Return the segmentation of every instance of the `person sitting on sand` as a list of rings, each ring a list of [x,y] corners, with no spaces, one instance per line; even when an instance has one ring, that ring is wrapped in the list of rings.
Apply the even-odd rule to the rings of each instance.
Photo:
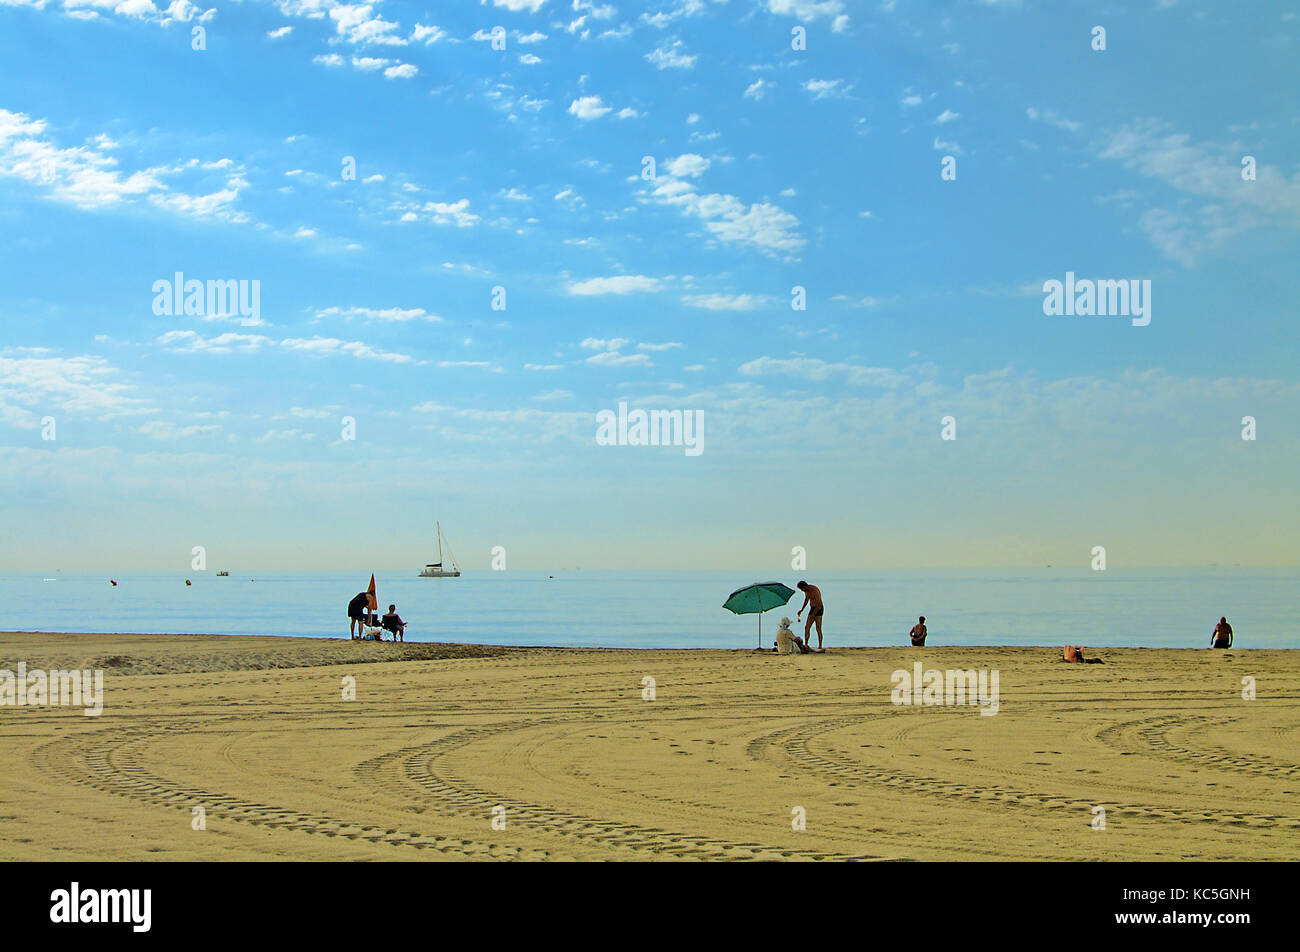
[[[790,619],[786,617],[781,619],[781,625],[778,631],[775,646],[778,654],[811,653],[804,640],[793,634],[790,628]]]
[[[366,611],[369,601],[369,592],[361,592],[348,603],[348,616],[350,620],[350,636],[354,640],[363,635],[368,616]]]
[[[1226,617],[1221,617],[1214,629],[1212,637],[1212,647],[1216,649],[1227,649],[1232,647],[1233,641],[1233,631],[1231,625],[1226,622]]]
[[[927,634],[927,628],[925,624],[925,616],[919,616],[918,624],[912,627],[909,633],[912,646],[921,647],[925,646],[925,641]]]
[[[824,651],[823,644],[822,619],[824,615],[824,607],[821,593],[819,588],[804,581],[799,581],[796,587],[805,594],[805,600],[797,615],[797,619],[801,620],[803,610],[811,605],[810,615],[805,625],[804,642],[810,645],[810,632],[815,621],[818,635],[818,652]]]
[[[1099,658],[1092,658],[1090,659],[1085,657],[1081,646],[1077,646],[1065,645],[1063,652],[1063,661],[1070,662],[1088,664],[1092,664],[1105,663]]]
[[[391,632],[400,640],[404,641],[404,630],[406,624],[395,611],[395,605],[389,604],[388,611],[382,618],[382,628]]]

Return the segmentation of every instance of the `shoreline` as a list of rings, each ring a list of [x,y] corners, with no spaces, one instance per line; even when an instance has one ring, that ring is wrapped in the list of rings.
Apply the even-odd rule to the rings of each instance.
[[[298,635],[263,633],[247,633],[87,631],[64,632],[25,630],[0,630],[0,643],[9,638],[60,638],[225,639],[241,641],[268,639],[285,642],[361,644],[373,647],[379,645],[476,648],[510,651],[538,650],[586,652],[672,652],[773,653],[772,648],[740,647],[637,647],[594,645],[530,644],[442,641],[404,641],[360,642],[340,635]],[[1061,650],[1065,642],[1025,644],[988,643],[972,644],[945,644],[936,642],[918,649],[924,651],[947,650]],[[1217,651],[1207,646],[1092,645],[1084,641],[1082,646],[1094,653],[1113,651],[1190,652]],[[826,653],[904,649],[913,649],[904,640],[896,644],[841,644],[827,646]],[[1300,648],[1255,647],[1234,645],[1231,649],[1216,650],[1225,655],[1241,652],[1298,652]]]

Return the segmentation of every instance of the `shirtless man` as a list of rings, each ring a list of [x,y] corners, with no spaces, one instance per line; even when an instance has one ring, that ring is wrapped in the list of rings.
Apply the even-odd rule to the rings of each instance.
[[[1226,617],[1221,617],[1213,632],[1212,639],[1212,647],[1218,649],[1226,649],[1232,647],[1233,639],[1233,632],[1231,626],[1226,621]]]
[[[824,651],[823,644],[822,620],[824,613],[824,607],[821,593],[819,588],[804,581],[799,581],[796,587],[805,594],[805,600],[797,615],[797,620],[802,620],[802,611],[811,605],[809,617],[805,625],[805,633],[804,637],[805,645],[809,643],[811,629],[815,622],[818,635],[818,652]]]
[[[928,632],[925,623],[925,616],[919,616],[918,624],[910,630],[909,635],[913,646],[923,647]]]

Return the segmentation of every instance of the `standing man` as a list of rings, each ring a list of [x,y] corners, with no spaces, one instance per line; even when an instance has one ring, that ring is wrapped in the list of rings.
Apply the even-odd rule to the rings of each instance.
[[[353,640],[364,634],[365,624],[367,619],[366,612],[369,602],[369,592],[361,592],[348,603],[348,616],[350,620],[350,634]]]
[[[818,635],[818,652],[824,651],[823,643],[822,619],[824,615],[824,607],[821,593],[819,588],[804,581],[799,581],[796,587],[805,594],[805,601],[797,614],[797,620],[801,620],[803,610],[811,605],[809,617],[805,625],[804,643],[809,645],[811,629],[815,622]]]
[[[1226,649],[1232,647],[1233,639],[1233,631],[1231,625],[1226,622],[1226,617],[1221,617],[1218,624],[1215,627],[1212,637],[1212,647],[1216,649]]]
[[[925,623],[925,616],[919,616],[918,624],[914,626],[909,633],[912,646],[922,647],[925,645],[925,641],[927,634],[927,629]]]

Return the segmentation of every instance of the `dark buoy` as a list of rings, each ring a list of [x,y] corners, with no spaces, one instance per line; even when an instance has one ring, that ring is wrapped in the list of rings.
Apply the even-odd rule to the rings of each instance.
[[[186,586],[191,586],[191,580],[187,579],[185,581]]]
[[[110,579],[110,584],[114,587],[116,587],[118,583],[114,580]]]

